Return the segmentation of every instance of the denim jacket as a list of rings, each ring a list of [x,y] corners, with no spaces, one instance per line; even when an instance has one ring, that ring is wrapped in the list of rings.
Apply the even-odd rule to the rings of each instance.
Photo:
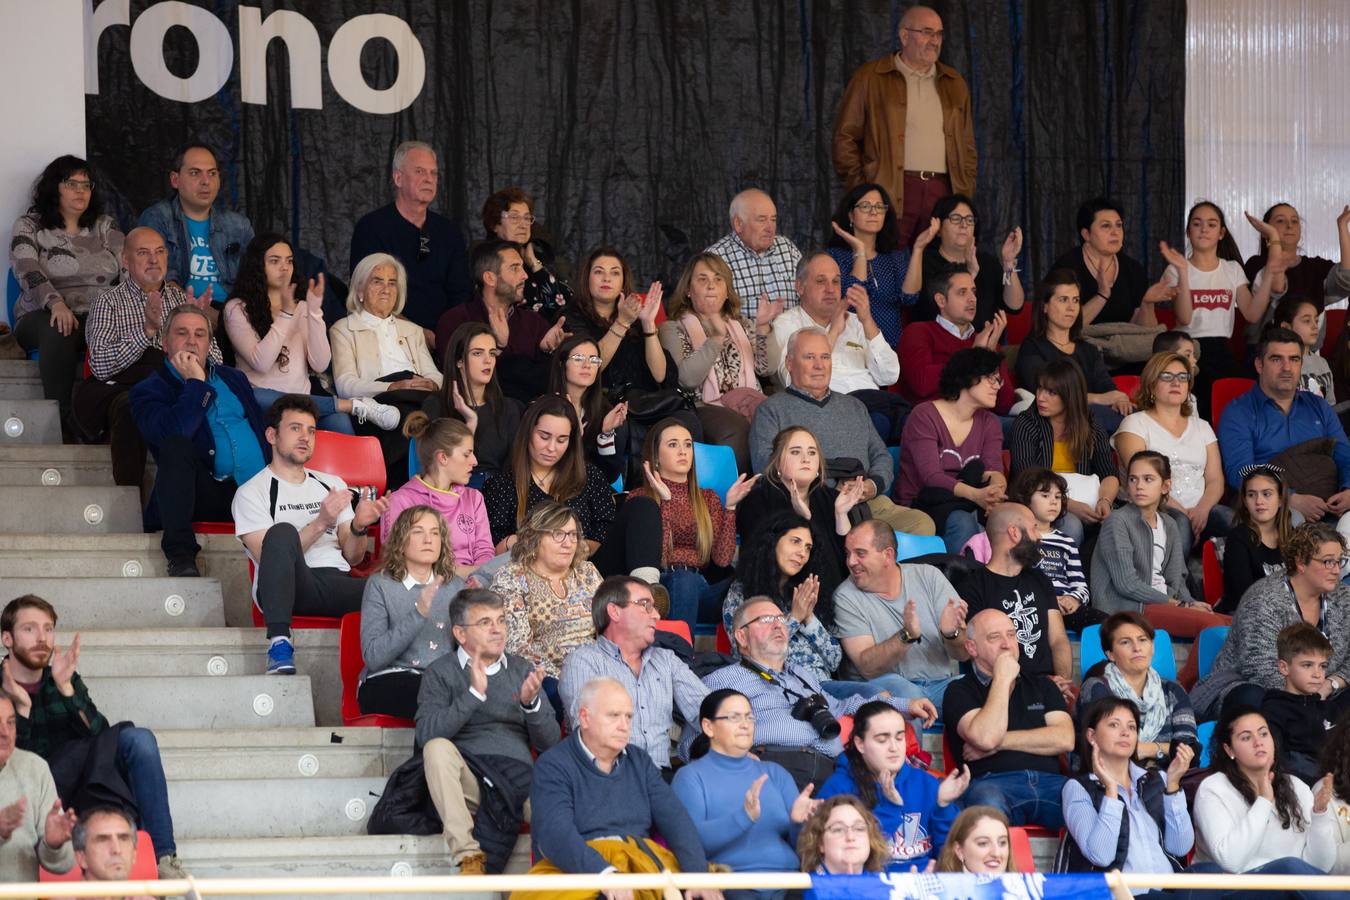
[[[243,251],[254,236],[253,226],[244,215],[217,207],[212,209],[209,221],[209,245],[216,262],[220,295],[213,294],[213,303],[219,307],[230,297]],[[141,215],[138,225],[152,228],[164,238],[168,254],[166,280],[185,286],[189,270],[190,246],[185,218],[178,195],[174,193],[147,208]]]

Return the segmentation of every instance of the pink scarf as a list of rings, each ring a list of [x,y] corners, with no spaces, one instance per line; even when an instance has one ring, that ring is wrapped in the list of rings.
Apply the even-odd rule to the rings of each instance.
[[[726,323],[731,345],[735,346],[740,358],[740,370],[737,382],[731,389],[746,388],[759,391],[760,387],[754,371],[754,351],[741,323],[734,319],[727,319]],[[731,346],[725,344],[702,385],[702,398],[706,403],[719,405],[723,394],[720,375],[725,372],[724,360]],[[678,321],[685,330],[692,349],[697,352],[708,338],[697,316],[691,312],[685,312]]]

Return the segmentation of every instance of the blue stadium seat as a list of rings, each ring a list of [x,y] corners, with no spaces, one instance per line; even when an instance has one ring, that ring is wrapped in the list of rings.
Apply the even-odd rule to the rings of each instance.
[[[410,480],[420,473],[420,463],[417,454],[415,440],[414,438],[409,438],[408,453],[408,478]]]
[[[734,452],[730,447],[719,445],[712,445],[695,442],[694,447],[695,464],[699,486],[714,491],[725,504],[728,489],[733,485],[739,476]]]
[[[889,452],[893,462],[893,476],[898,475],[900,464],[900,447],[888,447],[888,452]]]
[[[1197,739],[1202,747],[1200,758],[1200,766],[1207,769],[1211,760],[1211,750],[1210,746],[1216,725],[1215,721],[1209,721],[1198,725],[1197,732]]]
[[[1159,629],[1155,631],[1152,666],[1162,678],[1172,680],[1177,679],[1177,669],[1170,636],[1166,631]],[[1100,625],[1093,625],[1083,629],[1080,644],[1080,680],[1086,677],[1085,674],[1092,666],[1106,658],[1101,646]]]
[[[1197,637],[1198,669],[1198,678],[1204,678],[1213,668],[1214,662],[1230,630],[1229,626],[1216,626],[1202,630]]]
[[[12,331],[15,324],[14,309],[22,290],[11,268],[7,269],[5,279],[6,317]],[[27,358],[34,361],[38,358],[38,351],[28,351]]]
[[[897,562],[934,553],[946,553],[946,548],[942,538],[935,536],[922,536],[896,531],[895,533],[897,545]]]

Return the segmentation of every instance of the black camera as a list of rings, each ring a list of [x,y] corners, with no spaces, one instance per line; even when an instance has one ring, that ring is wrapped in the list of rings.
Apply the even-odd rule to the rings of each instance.
[[[791,715],[795,719],[809,723],[822,739],[830,740],[838,737],[841,732],[840,724],[830,711],[827,700],[819,693],[800,695],[791,708]]]

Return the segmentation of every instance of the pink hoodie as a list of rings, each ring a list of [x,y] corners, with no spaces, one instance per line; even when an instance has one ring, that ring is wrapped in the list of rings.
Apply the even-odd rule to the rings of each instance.
[[[468,487],[456,486],[447,491],[436,489],[416,476],[389,495],[390,509],[382,518],[380,526],[381,543],[386,542],[394,522],[402,511],[417,505],[427,505],[439,511],[450,525],[450,540],[457,565],[480,565],[495,556],[484,499],[479,491]]]

